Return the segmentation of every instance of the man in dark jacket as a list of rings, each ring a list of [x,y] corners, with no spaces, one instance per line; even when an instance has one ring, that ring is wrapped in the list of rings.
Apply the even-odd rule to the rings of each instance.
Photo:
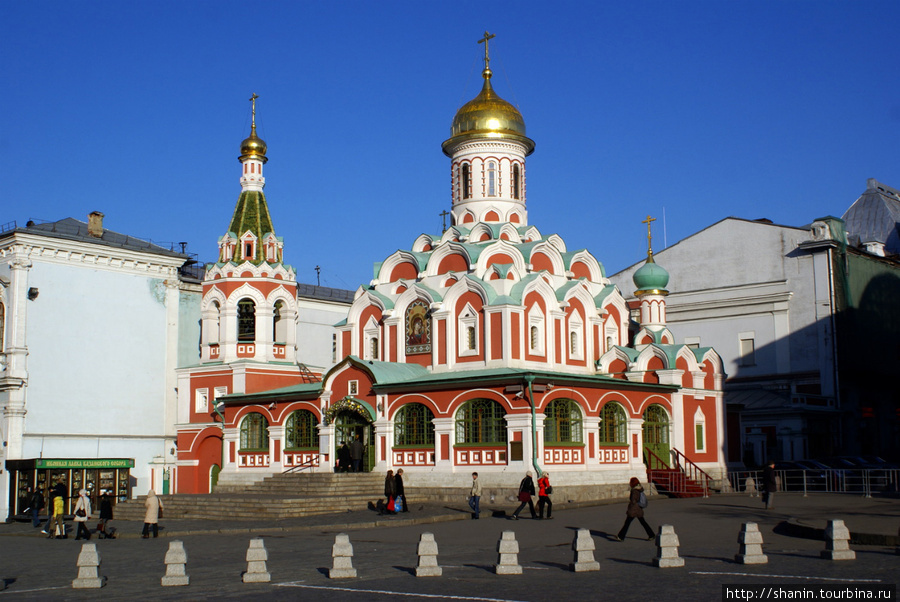
[[[763,471],[763,478],[762,476],[764,490],[763,499],[766,509],[772,509],[774,506],[774,495],[777,490],[777,480],[774,461],[770,461]]]
[[[39,488],[32,493],[29,503],[32,513],[32,519],[33,527],[36,528],[41,525],[41,520],[39,516],[40,511],[45,507],[44,497]]]
[[[350,451],[353,467],[353,472],[360,472],[363,457],[364,447],[359,435],[358,434],[350,445]]]

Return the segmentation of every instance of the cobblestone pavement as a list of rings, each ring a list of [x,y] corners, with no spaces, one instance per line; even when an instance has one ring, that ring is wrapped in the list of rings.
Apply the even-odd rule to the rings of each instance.
[[[722,584],[825,585],[896,584],[900,578],[900,557],[896,553],[900,523],[900,500],[836,495],[778,495],[778,509],[766,512],[758,498],[735,495],[683,500],[652,498],[646,513],[652,528],[671,523],[679,537],[684,568],[654,568],[655,543],[641,539],[644,531],[634,522],[624,543],[612,539],[624,520],[624,501],[589,507],[554,508],[554,520],[509,520],[490,511],[510,512],[515,504],[488,506],[479,521],[470,520],[462,505],[412,504],[412,513],[381,518],[368,510],[285,521],[163,520],[160,539],[139,539],[140,523],[113,520],[122,537],[113,541],[93,539],[101,558],[100,575],[107,577],[103,590],[72,590],[71,583],[77,574],[76,561],[83,542],[50,540],[26,523],[0,525],[0,577],[6,584],[0,599],[93,599],[99,595],[112,599],[178,599],[205,600],[233,598],[346,600],[350,601],[438,599],[540,601],[560,598],[627,600],[691,600],[722,599]],[[852,532],[880,536],[879,544],[854,546],[856,561],[830,561],[819,558],[825,543],[804,536],[790,525],[823,529],[828,518],[843,519]],[[758,522],[769,564],[743,565],[734,562],[741,522]],[[264,537],[272,581],[267,584],[243,584],[241,579],[250,538]],[[190,586],[161,587],[165,555],[172,538],[184,541]],[[328,579],[332,545],[338,532],[347,532],[354,549],[355,579]],[[516,532],[522,576],[494,575],[497,541],[505,530]],[[443,577],[415,578],[416,548],[421,532],[434,533]],[[573,573],[568,568],[575,558],[571,546],[577,528],[590,528],[596,547],[597,572]]]

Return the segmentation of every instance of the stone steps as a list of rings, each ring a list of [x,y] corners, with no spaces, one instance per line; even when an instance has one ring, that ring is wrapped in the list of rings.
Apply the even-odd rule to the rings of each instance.
[[[293,518],[320,514],[337,513],[364,508],[382,498],[384,479],[383,475],[371,473],[348,474],[309,473],[290,473],[276,475],[252,484],[226,484],[210,494],[180,494],[161,496],[165,518],[225,518]],[[124,520],[143,520],[145,495],[136,499],[116,504],[115,517]]]

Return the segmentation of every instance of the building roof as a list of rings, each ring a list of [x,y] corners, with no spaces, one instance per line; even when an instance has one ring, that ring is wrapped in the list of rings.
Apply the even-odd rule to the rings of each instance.
[[[349,290],[325,287],[308,284],[297,283],[297,292],[298,298],[304,298],[330,301],[349,304],[353,302],[355,295],[355,291]]]
[[[123,234],[104,228],[100,237],[96,237],[88,233],[88,223],[70,217],[58,221],[38,223],[28,221],[25,227],[16,227],[0,234],[0,238],[13,233],[26,233],[73,241],[83,242],[136,251],[156,254],[170,257],[188,259],[188,255],[143,239]]]
[[[857,246],[863,243],[876,242],[884,244],[886,253],[896,254],[900,253],[900,191],[880,183],[871,177],[867,182],[867,188],[845,213],[843,217],[850,245]]]

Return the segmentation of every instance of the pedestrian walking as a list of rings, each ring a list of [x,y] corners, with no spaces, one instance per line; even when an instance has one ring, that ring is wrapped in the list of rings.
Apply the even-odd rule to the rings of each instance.
[[[552,487],[549,480],[549,473],[544,472],[538,480],[538,494],[539,500],[537,505],[538,519],[544,519],[544,508],[546,505],[547,513],[546,519],[552,519],[552,502],[549,496],[552,492]]]
[[[91,517],[92,510],[90,500],[85,489],[80,489],[74,512],[75,514],[74,520],[77,526],[75,540],[85,539],[90,541],[91,533],[86,524]]]
[[[637,518],[645,530],[648,540],[654,539],[654,532],[644,518],[644,509],[647,505],[646,496],[638,478],[632,477],[629,483],[630,490],[629,501],[626,512],[626,519],[621,529],[615,537],[615,541],[623,541],[625,538],[630,525],[635,518]]]
[[[395,511],[402,512],[408,512],[408,501],[405,495],[405,491],[403,479],[403,469],[401,468],[397,470],[394,478],[395,482]]]
[[[62,517],[62,513],[64,510],[64,503],[68,490],[66,485],[62,480],[58,480],[51,489],[49,495],[48,519],[42,533],[47,534],[49,538],[65,536],[65,524]],[[57,530],[61,527],[62,533],[56,532],[51,528],[55,523]],[[59,514],[59,518],[57,518],[57,498],[59,498]]]
[[[44,497],[39,488],[33,491],[30,500],[30,505],[32,516],[32,523],[34,528],[40,527],[42,522],[40,518],[40,512],[45,506],[45,502]]]
[[[764,468],[762,478],[764,491],[762,497],[766,509],[773,509],[775,493],[777,490],[777,480],[774,461],[769,461],[766,467]]]
[[[158,523],[161,511],[163,510],[163,505],[161,501],[158,497],[153,488],[151,488],[148,493],[145,502],[146,509],[142,534],[142,538],[149,538],[149,532],[152,526],[153,536],[154,538],[158,537]]]
[[[109,527],[108,523],[113,517],[112,505],[109,491],[103,490],[100,497],[99,512],[99,520],[97,528],[98,539],[110,539],[114,538],[114,529]]]
[[[478,478],[478,473],[473,471],[472,476],[473,480],[469,498],[469,504],[473,511],[472,515],[472,519],[479,519],[480,511],[480,498],[482,495],[482,486]]]
[[[535,494],[535,489],[531,471],[527,471],[525,476],[520,483],[518,493],[518,497],[520,504],[511,517],[512,520],[518,520],[518,515],[524,508],[528,504],[532,519],[536,519],[537,516],[532,498]]]
[[[364,447],[359,435],[356,435],[354,440],[350,443],[350,454],[352,462],[352,466],[353,472],[360,472],[363,455]]]

